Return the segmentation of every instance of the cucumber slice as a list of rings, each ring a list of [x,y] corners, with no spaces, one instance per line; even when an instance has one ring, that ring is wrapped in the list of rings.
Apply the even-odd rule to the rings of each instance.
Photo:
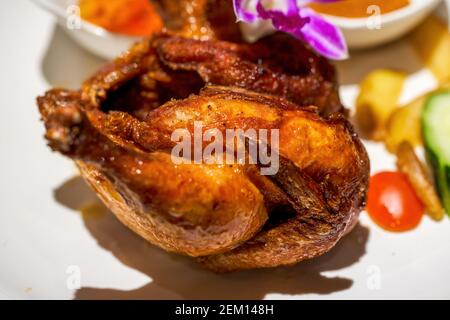
[[[450,215],[450,91],[442,91],[432,94],[426,101],[422,115],[422,127],[427,159],[432,168],[437,188],[448,215]]]

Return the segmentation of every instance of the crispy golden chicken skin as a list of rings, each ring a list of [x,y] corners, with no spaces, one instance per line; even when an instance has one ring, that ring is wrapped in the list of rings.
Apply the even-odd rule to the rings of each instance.
[[[236,42],[241,42],[242,38],[235,16],[231,0],[155,0],[154,2],[159,5],[161,16],[165,23],[166,28],[184,37],[200,40],[208,40],[217,39]]]
[[[289,265],[321,255],[331,249],[354,225],[365,203],[369,172],[369,161],[364,148],[348,122],[338,94],[334,67],[325,59],[312,52],[300,42],[287,35],[277,33],[252,44],[242,43],[237,25],[229,26],[234,18],[230,1],[209,0],[181,1],[158,0],[170,33],[159,34],[137,44],[126,53],[105,66],[83,84],[79,91],[55,89],[38,98],[39,109],[46,128],[46,137],[51,148],[73,159],[87,182],[122,223],[151,243],[166,250],[195,257],[206,267],[218,272]],[[223,133],[228,129],[277,129],[279,133],[278,153],[279,170],[271,175],[261,175],[261,162],[228,164],[184,163],[171,153],[175,144],[171,138],[176,129],[186,129],[193,134],[195,122],[201,122],[204,130],[213,129]]]
[[[354,224],[365,200],[369,170],[369,163],[365,150],[343,115],[337,113],[325,119],[319,115],[317,108],[302,108],[278,96],[264,95],[232,87],[207,87],[198,94],[184,99],[170,101],[138,118],[123,110],[108,109],[108,95],[121,90],[120,86],[104,92],[103,99],[96,100],[84,93],[92,91],[88,84],[80,91],[53,90],[37,100],[47,130],[46,137],[51,148],[75,160],[85,178],[105,203],[124,224],[150,242],[166,250],[197,257],[208,268],[220,272],[251,268],[272,267],[291,264],[320,255],[332,248],[336,243]],[[231,128],[278,129],[280,133],[279,144],[280,169],[274,176],[261,176],[258,164],[219,165],[215,164],[174,164],[170,152],[174,144],[170,136],[175,129],[186,128],[192,132],[194,121],[202,121],[205,128],[216,128],[221,131]]]
[[[267,37],[253,44],[239,44],[215,40],[201,41],[163,34],[155,36],[136,45],[126,54],[106,66],[83,85],[83,97],[89,96],[93,103],[105,102],[110,108],[124,108],[131,112],[136,109],[142,114],[134,113],[136,117],[142,117],[150,110],[158,107],[168,100],[185,98],[194,93],[198,93],[205,84],[237,87],[261,93],[280,96],[301,106],[313,105],[319,108],[320,114],[326,116],[334,112],[344,111],[338,94],[334,67],[325,59],[316,55],[297,40],[288,35],[279,33]]]

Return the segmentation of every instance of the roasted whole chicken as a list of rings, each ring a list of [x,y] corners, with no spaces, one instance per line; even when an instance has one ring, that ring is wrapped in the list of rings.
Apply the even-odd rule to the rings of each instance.
[[[102,68],[77,91],[53,89],[37,100],[46,129],[46,138],[51,148],[74,160],[86,181],[123,224],[153,244],[166,250],[194,257],[207,268],[219,272],[289,265],[324,254],[353,228],[364,205],[368,186],[369,162],[365,149],[346,118],[346,112],[339,100],[334,67],[325,59],[318,56],[298,41],[285,34],[275,34],[252,44],[219,40],[218,31],[205,39],[186,34],[165,31],[135,45],[128,52]],[[213,128],[223,133],[228,129],[277,129],[279,133],[278,153],[279,169],[272,175],[261,175],[262,162],[232,163],[176,162],[171,152],[175,144],[171,134],[179,128],[194,133],[195,122],[202,122],[205,130]],[[234,32],[227,35],[227,40],[236,36]],[[170,2],[160,1],[162,5],[169,6]]]

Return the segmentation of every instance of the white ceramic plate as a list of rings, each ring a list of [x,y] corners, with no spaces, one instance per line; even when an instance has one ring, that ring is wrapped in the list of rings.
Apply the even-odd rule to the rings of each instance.
[[[42,136],[44,132],[35,103],[35,97],[53,86],[78,87],[81,82],[103,62],[79,48],[61,29],[56,27],[51,16],[40,10],[27,0],[4,1],[0,15],[1,67],[0,80],[1,96],[0,139],[2,156],[0,160],[0,297],[17,299],[58,298],[64,299],[81,298],[232,298],[313,299],[450,298],[450,221],[447,217],[443,223],[435,223],[426,217],[416,231],[400,234],[392,234],[379,229],[363,213],[359,227],[328,254],[320,258],[286,269],[251,271],[227,275],[215,275],[201,269],[189,259],[166,253],[149,245],[123,227],[108,213],[82,216],[76,208],[96,200],[77,176],[71,161],[49,151]],[[402,99],[406,101],[433,87],[435,83],[431,75],[423,70],[413,53],[403,40],[368,52],[352,53],[351,60],[338,64],[345,104],[352,105],[357,91],[356,83],[371,69],[381,67],[399,68],[408,72],[410,76]],[[366,143],[371,159],[373,172],[394,168],[394,161],[381,144]]]

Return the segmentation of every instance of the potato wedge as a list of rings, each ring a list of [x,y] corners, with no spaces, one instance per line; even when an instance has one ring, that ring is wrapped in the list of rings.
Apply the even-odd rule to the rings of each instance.
[[[420,119],[424,103],[426,99],[426,96],[422,96],[410,103],[393,111],[387,122],[386,129],[385,144],[388,150],[392,153],[396,153],[398,146],[404,141],[408,141],[413,147],[422,145],[421,123]]]
[[[425,65],[435,76],[440,83],[442,83],[450,79],[450,35],[447,24],[443,23],[440,19],[435,16],[431,16],[423,23],[409,36],[413,47],[423,61]]]
[[[421,122],[420,120],[425,101],[430,94],[436,91],[436,90],[417,98],[404,106],[393,111],[388,120],[386,126],[386,130],[385,143],[386,147],[390,152],[395,154],[400,143],[404,141],[407,141],[414,147],[423,145],[422,137]],[[450,81],[441,86],[438,90],[446,89],[450,89]]]
[[[416,155],[412,145],[408,141],[404,141],[399,144],[396,154],[397,156],[397,164],[399,171],[405,174],[416,192],[417,195],[425,206],[428,215],[434,220],[439,221],[443,219],[445,212],[426,168]]]
[[[403,73],[390,70],[379,69],[368,74],[361,84],[360,94],[357,99],[356,106],[356,117],[359,128],[363,136],[370,139],[378,141],[382,141],[386,134],[386,123],[390,116],[393,110],[397,108],[399,97],[402,91],[406,75]]]

